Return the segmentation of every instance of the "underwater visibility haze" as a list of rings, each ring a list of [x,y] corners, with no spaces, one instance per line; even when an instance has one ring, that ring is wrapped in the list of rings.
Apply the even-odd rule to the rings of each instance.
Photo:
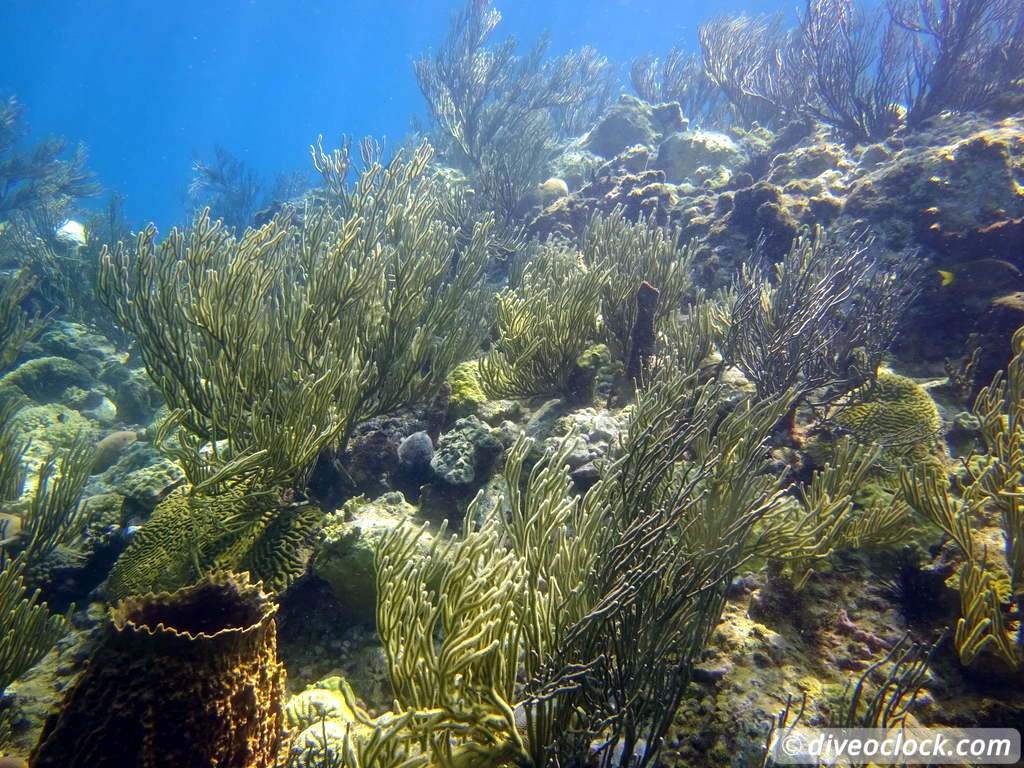
[[[775,765],[781,736],[806,728],[1023,728],[1024,711],[1024,5],[1018,0],[817,0],[702,4],[664,0],[372,2],[123,3],[9,3],[0,22],[0,716],[0,768],[113,766],[223,768],[520,768]]]
[[[0,33],[0,93],[17,97],[27,110],[24,121],[35,136],[58,135],[89,146],[91,168],[109,190],[125,197],[125,212],[137,223],[153,221],[163,229],[186,222],[190,213],[186,192],[194,159],[210,160],[218,147],[228,150],[272,186],[276,175],[308,171],[308,146],[320,133],[334,140],[341,135],[386,137],[391,144],[401,143],[411,129],[411,119],[426,112],[412,69],[413,60],[441,43],[456,4],[440,0],[395,3],[387,7],[371,0],[268,2],[211,2],[147,3],[50,0],[30,4],[14,0],[5,8]],[[696,27],[709,13],[700,3],[665,0],[563,0],[557,3],[518,0],[502,10],[502,35],[515,35],[528,46],[547,30],[556,52],[591,44],[620,63],[651,50],[666,50],[680,40],[696,46]],[[792,16],[796,7],[767,0],[732,0],[721,5],[721,11],[758,13],[783,9]]]

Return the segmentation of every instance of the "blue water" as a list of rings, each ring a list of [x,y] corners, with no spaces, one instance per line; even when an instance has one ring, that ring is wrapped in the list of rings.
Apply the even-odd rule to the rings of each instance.
[[[89,146],[91,167],[107,190],[126,196],[125,211],[132,222],[155,221],[163,230],[185,219],[185,195],[194,156],[209,158],[215,145],[221,145],[270,180],[274,173],[309,169],[308,146],[321,133],[332,146],[340,135],[388,137],[391,144],[400,143],[424,105],[411,68],[413,59],[442,44],[455,2],[377,2],[367,0],[0,0],[0,95],[15,95],[24,105],[31,138],[55,134]],[[649,51],[662,53],[678,40],[695,47],[696,26],[714,13],[792,10],[793,3],[768,0],[734,0],[713,3],[681,0],[497,0],[503,19],[497,37],[512,33],[527,44],[549,29],[553,55],[590,44],[624,68],[631,58]]]

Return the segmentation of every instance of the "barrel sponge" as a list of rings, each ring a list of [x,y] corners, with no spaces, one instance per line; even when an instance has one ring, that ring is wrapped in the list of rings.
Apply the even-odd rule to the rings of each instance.
[[[93,768],[97,766],[137,766],[141,768],[178,768],[182,766],[217,766],[221,768],[279,768],[287,751],[283,702],[285,675],[277,657],[275,616],[276,604],[244,575],[217,573],[192,586],[177,591],[127,599],[112,609],[86,670],[68,692],[60,710],[48,718],[29,762],[35,768]]]
[[[180,489],[161,502],[116,562],[104,586],[105,593],[111,600],[160,591],[171,591],[195,582],[205,574],[217,570],[248,571],[270,591],[279,592],[304,570],[313,531],[323,519],[320,511],[312,505],[280,505],[270,494],[252,495],[240,487],[215,496],[192,495],[185,489]]]

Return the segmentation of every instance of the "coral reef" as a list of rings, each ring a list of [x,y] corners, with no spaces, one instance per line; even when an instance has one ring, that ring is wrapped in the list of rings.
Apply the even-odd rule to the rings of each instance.
[[[193,177],[188,188],[189,203],[195,212],[207,207],[214,218],[223,222],[226,227],[239,232],[251,223],[260,204],[261,182],[258,174],[224,147],[216,146],[212,162],[195,159],[193,166]]]
[[[630,64],[630,83],[639,97],[650,103],[675,102],[679,104],[683,115],[688,119],[713,124],[722,121],[723,117],[720,113],[724,106],[725,97],[707,75],[700,57],[685,50],[682,45],[676,44],[661,61],[649,54],[637,58]]]
[[[1021,118],[1013,117],[995,124],[969,117],[949,116],[937,120],[909,141],[887,161],[855,181],[843,210],[847,215],[878,222],[892,244],[899,247],[912,235],[945,255],[946,264],[990,254],[978,248],[979,231],[1024,215],[1024,198],[1016,182],[1024,153]]]
[[[667,223],[670,211],[677,202],[676,187],[665,182],[664,172],[659,170],[617,171],[605,166],[594,181],[590,182],[577,191],[553,204],[539,214],[528,226],[529,233],[544,238],[558,235],[571,239],[597,214],[611,215],[621,206],[625,218],[630,221],[647,218],[659,224]]]
[[[441,44],[414,63],[429,117],[422,133],[392,152],[372,140],[309,147],[319,186],[305,190],[284,182],[258,213],[259,180],[225,149],[195,167],[193,224],[164,233],[124,223],[115,200],[106,212],[69,221],[74,196],[90,191],[81,156],[65,157],[56,141],[27,154],[13,141],[18,105],[0,103],[0,362],[0,686],[0,754],[33,755],[32,766],[102,764],[408,768],[412,767],[760,765],[769,726],[1020,725],[1024,564],[1021,493],[1024,384],[1024,43],[1024,11],[1018,0],[894,0],[872,9],[861,0],[808,0],[793,27],[781,15],[713,17],[696,30],[701,49],[638,57],[628,73],[637,96],[618,96],[614,67],[592,48],[549,57],[547,37],[525,48],[498,36],[500,14],[490,0],[465,0]]]

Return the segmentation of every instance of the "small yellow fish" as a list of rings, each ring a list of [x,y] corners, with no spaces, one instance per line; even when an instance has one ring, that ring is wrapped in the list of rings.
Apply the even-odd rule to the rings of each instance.
[[[1015,265],[1003,260],[992,258],[983,258],[954,265],[946,269],[936,269],[941,279],[941,287],[953,286],[952,290],[964,295],[993,297],[1024,289],[1024,273]]]

